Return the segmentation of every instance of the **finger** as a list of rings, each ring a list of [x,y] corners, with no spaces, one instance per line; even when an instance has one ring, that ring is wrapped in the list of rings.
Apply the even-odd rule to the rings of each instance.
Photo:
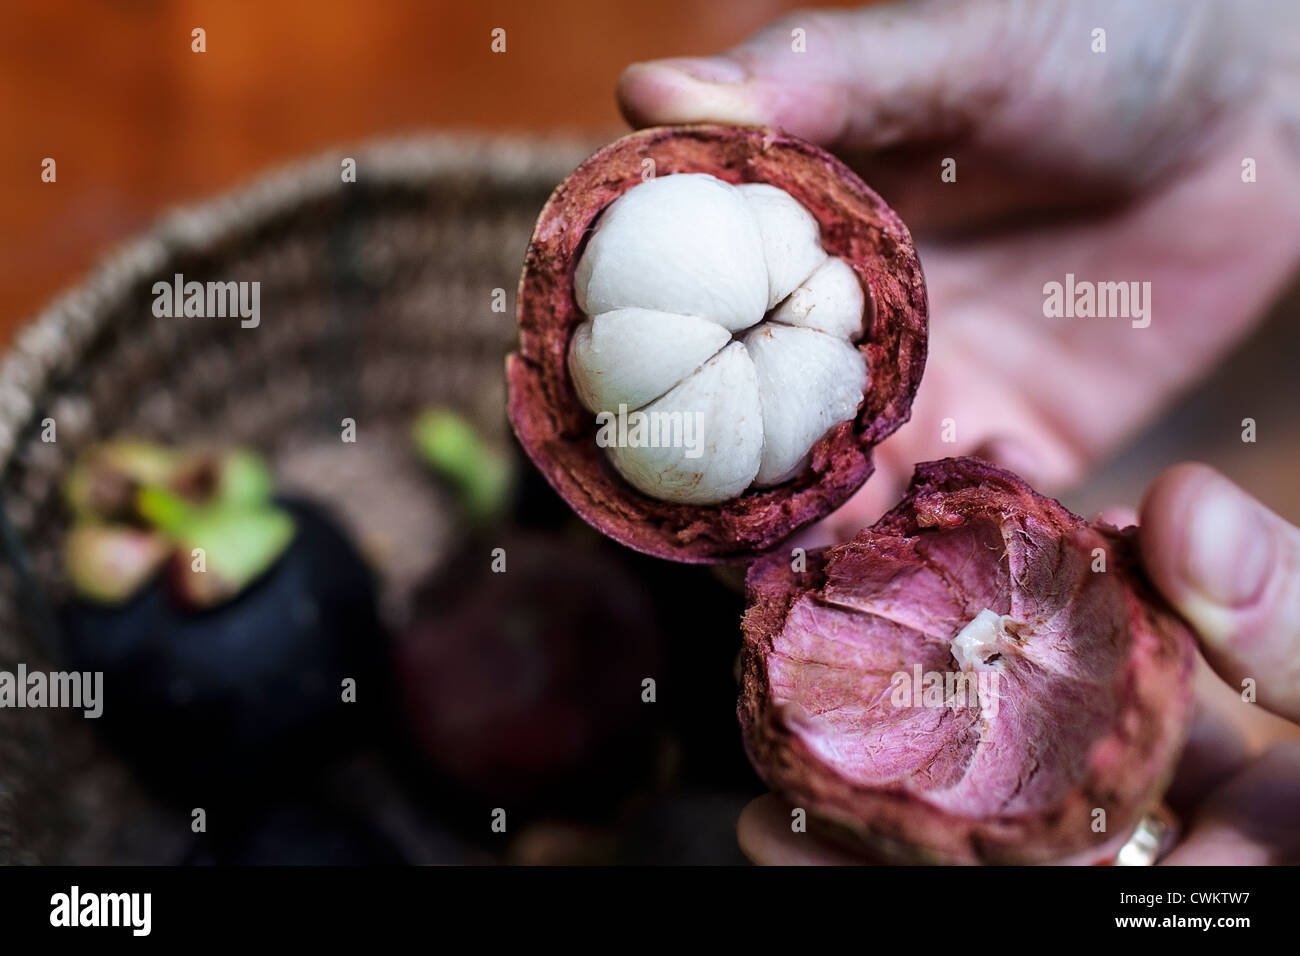
[[[823,145],[863,149],[956,133],[967,127],[1004,89],[1008,72],[991,61],[1000,45],[989,41],[1008,27],[1004,16],[990,16],[976,4],[930,3],[846,11],[802,11],[783,18],[722,56],[660,60],[630,65],[619,80],[618,93],[621,109],[633,125],[704,122],[772,124]]]
[[[909,435],[893,436],[873,452],[876,474],[838,510],[790,541],[791,545],[809,548],[838,544],[850,540],[863,528],[868,527],[896,505],[905,492],[917,462],[963,454],[975,456],[1014,472],[1035,487],[1057,487],[1065,483],[1062,479],[1067,472],[1053,458],[1044,441],[1036,443],[1010,434],[981,432],[985,436],[972,438],[972,446],[947,444],[940,438],[926,443],[914,428]],[[922,410],[916,418],[928,417],[937,420],[937,416],[923,411],[927,403],[921,398]]]
[[[1292,720],[1300,720],[1300,533],[1216,472],[1204,465],[1187,464],[1168,469],[1149,489],[1141,509],[1139,535],[1142,560],[1155,585],[1196,630],[1209,662],[1231,687],[1241,688],[1247,679],[1253,680],[1259,703]]]
[[[1300,727],[1281,718],[1256,704],[1244,701],[1241,692],[1225,683],[1198,652],[1194,677],[1195,713],[1175,778],[1165,796],[1166,802],[1184,819],[1196,812],[1209,794],[1244,766],[1275,745],[1286,742],[1300,743]]]
[[[1116,528],[1124,528],[1136,525],[1138,521],[1138,515],[1135,509],[1127,506],[1111,506],[1102,510],[1097,516],[1096,521],[1108,524]]]
[[[822,865],[869,865],[871,861],[854,853],[813,830],[798,833],[793,828],[792,807],[773,794],[767,794],[752,801],[742,812],[737,825],[737,836],[742,852],[754,862],[761,865],[786,865],[799,866]]]
[[[870,527],[884,514],[898,503],[905,490],[912,471],[912,464],[888,453],[883,446],[874,452],[876,471],[869,479],[843,506],[821,521],[811,526],[805,533],[806,539],[796,542],[801,546],[808,548],[841,544],[854,538],[860,530]]]
[[[1166,865],[1278,865],[1300,863],[1300,829],[1297,825],[1296,809],[1300,804],[1300,743],[1278,745],[1250,764],[1216,790],[1193,821],[1185,838],[1164,861]]]
[[[1006,434],[997,434],[986,437],[969,453],[973,456],[983,459],[1018,475],[1032,486],[1039,487],[1047,480],[1044,465],[1043,457],[1028,441]]]

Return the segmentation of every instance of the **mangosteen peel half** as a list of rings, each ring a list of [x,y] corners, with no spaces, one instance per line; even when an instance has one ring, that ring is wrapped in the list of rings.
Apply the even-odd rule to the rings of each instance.
[[[919,465],[903,502],[847,544],[807,554],[806,563],[773,553],[749,570],[740,719],[749,758],[769,786],[877,859],[916,863],[1038,863],[1112,855],[1161,797],[1183,744],[1191,713],[1194,640],[1188,628],[1149,586],[1138,565],[1134,530],[1086,522],[1007,472],[975,458],[956,458]]]
[[[595,153],[556,189],[541,214],[528,249],[518,294],[519,351],[508,358],[509,416],[523,448],[560,495],[587,523],[629,547],[659,557],[694,563],[743,563],[839,506],[871,476],[871,449],[907,419],[924,364],[928,321],[924,279],[907,229],[888,205],[837,159],[811,144],[769,128],[696,125],[647,129],[627,136]]]

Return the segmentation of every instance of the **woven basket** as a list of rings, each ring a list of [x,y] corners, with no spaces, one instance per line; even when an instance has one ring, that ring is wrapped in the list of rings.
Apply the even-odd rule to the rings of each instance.
[[[366,548],[386,580],[385,611],[400,618],[404,584],[426,569],[439,527],[436,502],[411,500],[428,485],[414,480],[404,435],[415,411],[430,403],[452,404],[478,422],[490,438],[506,437],[502,359],[514,339],[514,295],[523,254],[536,214],[554,185],[591,151],[592,143],[436,138],[385,143],[348,154],[338,152],[277,172],[234,194],[173,214],[103,264],[83,285],[62,296],[21,333],[0,372],[0,669],[58,669],[57,635],[51,613],[60,596],[61,478],[80,452],[95,440],[126,433],[179,441],[214,439],[251,445],[268,454],[288,484],[305,485],[346,508],[345,486],[363,484],[374,501],[391,501],[396,527],[385,542]],[[126,831],[150,825],[150,803],[123,768],[97,745],[86,720],[67,711],[0,709],[0,862],[128,862],[122,846],[154,845],[161,859],[176,837],[128,841]],[[156,318],[152,285],[179,272],[189,281],[260,281],[261,324],[245,330],[237,318]],[[355,419],[359,455],[340,452],[342,419]],[[339,164],[345,154],[357,160],[357,182],[342,183]],[[505,290],[506,311],[493,311],[494,290]],[[55,422],[56,441],[44,442],[42,422]]]

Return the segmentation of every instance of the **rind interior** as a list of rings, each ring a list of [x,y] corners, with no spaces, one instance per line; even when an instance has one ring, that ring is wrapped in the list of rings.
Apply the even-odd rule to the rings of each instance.
[[[960,458],[920,464],[901,504],[846,546],[808,553],[806,570],[779,553],[758,560],[748,572],[742,692],[738,708],[747,753],[766,784],[878,858],[914,863],[1043,863],[1112,852],[1163,792],[1182,746],[1191,716],[1194,640],[1188,628],[1144,579],[1131,530],[1087,523],[1011,474],[978,459]],[[845,714],[840,731],[827,725],[841,706],[869,698],[883,671],[920,660],[942,670],[956,667],[951,639],[977,619],[1003,626],[1004,632],[967,633],[957,650],[970,661],[1001,663],[983,651],[987,640],[1008,641],[1029,621],[1028,648],[1009,649],[1021,677],[1004,688],[992,741],[1006,748],[1000,753],[976,741],[960,722],[931,713],[949,747],[934,747],[934,761],[917,759],[918,732],[898,714],[896,728]],[[871,761],[846,752],[854,734],[883,744]],[[860,638],[864,622],[879,639],[867,654]],[[1093,571],[1094,547],[1103,548],[1106,571]],[[978,709],[964,716],[972,724],[983,716]],[[901,727],[901,746],[888,739]],[[1075,611],[1067,600],[1077,587]]]
[[[1108,728],[1108,715],[1115,713],[1128,621],[1123,585],[1115,576],[1091,571],[1093,549],[1107,552],[1107,541],[1085,525],[1064,538],[1031,516],[993,513],[952,529],[927,528],[908,538],[865,532],[848,548],[831,553],[825,587],[796,601],[767,662],[774,702],[799,714],[796,733],[840,775],[862,786],[896,788],[953,813],[973,817],[1036,811],[1057,801],[1084,776],[1089,748]],[[963,670],[952,642],[985,610],[1001,618],[994,648]],[[942,688],[943,704],[924,688]]]

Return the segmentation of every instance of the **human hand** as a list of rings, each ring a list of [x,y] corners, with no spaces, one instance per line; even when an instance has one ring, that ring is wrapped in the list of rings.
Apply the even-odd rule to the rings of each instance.
[[[1138,540],[1143,565],[1155,586],[1195,629],[1202,653],[1195,681],[1196,711],[1189,739],[1166,801],[1186,822],[1186,832],[1163,862],[1173,865],[1295,864],[1300,858],[1300,647],[1300,532],[1205,465],[1180,465],[1166,471],[1151,485],[1141,508]],[[870,862],[814,825],[805,833],[791,832],[789,807],[771,794],[752,803],[743,813],[737,830],[743,850],[757,862],[784,864],[840,864]],[[1242,687],[1247,677],[1255,681],[1257,703],[1245,702]]]
[[[915,462],[974,451],[1009,467],[1049,493],[1069,484],[1201,374],[1247,332],[1295,266],[1300,245],[1300,156],[1295,115],[1300,8],[1281,2],[1015,3],[939,0],[850,11],[794,13],[721,57],[657,61],[628,67],[618,86],[623,111],[634,125],[707,121],[774,124],[844,154],[900,213],[918,238],[934,316],[929,364],[909,424],[875,451],[880,474],[803,544],[844,540],[896,499]],[[1233,500],[1248,513],[1267,514],[1205,468],[1174,468],[1153,485],[1144,508],[1140,545],[1153,580],[1197,630],[1214,668],[1201,661],[1197,682],[1198,717],[1169,799],[1191,824],[1169,862],[1263,862],[1298,854],[1292,809],[1300,795],[1300,729],[1280,718],[1258,720],[1262,707],[1300,718],[1300,534],[1272,514],[1262,519],[1279,557],[1260,596],[1229,607],[1220,575],[1249,565],[1223,537],[1234,522],[1212,503]],[[750,805],[738,828],[745,852],[763,862],[861,862],[861,858],[813,832],[790,833],[788,809],[770,795]],[[1079,280],[1151,282],[1150,326],[1123,320],[1044,317],[1044,284]],[[1260,706],[1243,704],[1236,686],[1243,674],[1260,680]],[[942,182],[941,162],[955,159],[957,182]],[[1092,52],[1096,27],[1106,29],[1107,52]],[[1245,158],[1254,159],[1259,181],[1242,181]],[[806,53],[791,48],[794,29],[805,30]],[[956,424],[956,442],[943,442],[944,418]]]
[[[875,451],[879,475],[802,545],[843,540],[896,500],[915,462],[978,450],[1050,493],[1063,489],[1206,370],[1251,327],[1295,266],[1300,248],[1300,138],[1295,115],[1300,8],[1288,3],[1162,0],[1079,3],[940,0],[851,11],[793,13],[721,57],[654,61],[628,67],[618,85],[621,107],[634,125],[704,121],[772,124],[843,153],[899,212],[918,237],[933,315],[929,362],[909,423]],[[1090,282],[1150,282],[1149,327],[1123,318],[1045,318],[1044,284],[1065,281],[1067,273]],[[956,183],[939,178],[944,157],[956,159]],[[1259,181],[1242,182],[1245,157],[1255,160]],[[1107,52],[1092,52],[1096,27],[1106,29]],[[806,31],[806,53],[791,50],[794,29]],[[944,441],[944,419],[952,419],[956,441]]]

